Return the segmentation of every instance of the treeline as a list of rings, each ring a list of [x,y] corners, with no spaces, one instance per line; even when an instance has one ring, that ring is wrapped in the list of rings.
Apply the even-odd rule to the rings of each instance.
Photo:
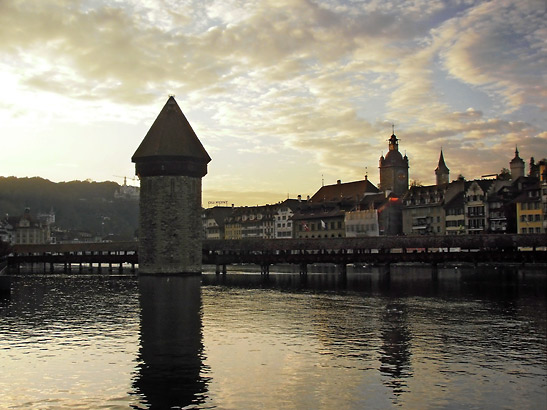
[[[116,199],[113,194],[121,187],[118,183],[110,182],[75,181],[56,183],[38,177],[30,178],[0,177],[0,220],[7,216],[21,216],[26,208],[30,208],[31,214],[36,217],[40,213],[49,213],[52,209],[55,214],[56,220],[54,226],[64,230],[78,230],[90,232],[94,235],[105,235],[112,234],[129,239],[134,237],[138,224],[138,201],[125,199]]]

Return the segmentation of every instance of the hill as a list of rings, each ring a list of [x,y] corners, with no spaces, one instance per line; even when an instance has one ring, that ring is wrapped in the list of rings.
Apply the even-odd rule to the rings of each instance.
[[[39,177],[28,178],[6,177],[0,177],[0,214],[2,218],[7,215],[14,216],[22,215],[26,207],[30,209],[32,214],[49,213],[52,209],[55,214],[56,220],[54,226],[64,230],[80,230],[103,236],[110,234],[120,236],[127,240],[133,238],[138,226],[138,214],[139,210],[138,201],[127,199],[115,198],[115,192],[122,188],[119,184],[112,182],[76,181],[55,183]]]

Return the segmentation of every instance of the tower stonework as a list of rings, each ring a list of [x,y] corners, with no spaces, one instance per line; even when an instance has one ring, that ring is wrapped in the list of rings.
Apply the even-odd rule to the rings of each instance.
[[[408,170],[409,168],[407,155],[402,156],[398,149],[398,140],[395,134],[392,134],[389,140],[389,150],[385,157],[382,155],[379,160],[380,180],[380,187],[383,192],[389,191],[396,195],[403,195],[408,189],[409,179]]]
[[[202,178],[207,172],[207,165],[211,159],[199,140],[173,97],[170,97],[131,159],[136,165],[136,173],[140,180],[139,253],[139,273],[148,274],[169,274],[200,273],[202,260],[201,211]]]

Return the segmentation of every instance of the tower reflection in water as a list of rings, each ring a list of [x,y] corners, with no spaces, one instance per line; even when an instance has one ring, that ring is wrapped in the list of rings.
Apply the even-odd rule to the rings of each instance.
[[[412,355],[410,347],[411,343],[411,333],[408,327],[407,318],[407,308],[405,304],[401,303],[388,303],[385,312],[382,316],[381,335],[383,343],[380,349],[380,372],[390,378],[383,382],[393,389],[394,396],[398,396],[407,391],[407,386],[406,379],[411,378],[412,376],[411,357]]]
[[[141,319],[139,361],[133,385],[136,394],[141,396],[143,405],[150,408],[178,408],[203,403],[206,397],[207,387],[207,379],[201,376],[203,350],[202,337],[200,276],[179,276],[160,277],[152,276],[141,276],[139,280]]]

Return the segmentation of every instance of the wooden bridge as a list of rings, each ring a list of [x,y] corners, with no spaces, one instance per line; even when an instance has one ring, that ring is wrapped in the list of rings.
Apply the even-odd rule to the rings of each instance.
[[[300,266],[301,273],[307,273],[307,265],[319,263],[337,264],[343,273],[347,264],[365,264],[422,263],[437,264],[462,262],[479,263],[547,263],[547,234],[512,234],[498,235],[483,235],[435,236],[390,236],[351,238],[210,240],[203,241],[203,264],[215,265],[217,273],[226,272],[226,266],[233,264],[255,264],[260,266],[261,272],[267,274],[271,265],[280,264],[294,264]],[[25,264],[53,272],[55,265],[62,265],[66,271],[96,267],[100,270],[104,268],[121,270],[128,266],[134,271],[138,261],[138,242],[111,242],[106,243],[51,244],[37,245],[14,245],[11,253],[7,260],[9,266],[16,267]]]

